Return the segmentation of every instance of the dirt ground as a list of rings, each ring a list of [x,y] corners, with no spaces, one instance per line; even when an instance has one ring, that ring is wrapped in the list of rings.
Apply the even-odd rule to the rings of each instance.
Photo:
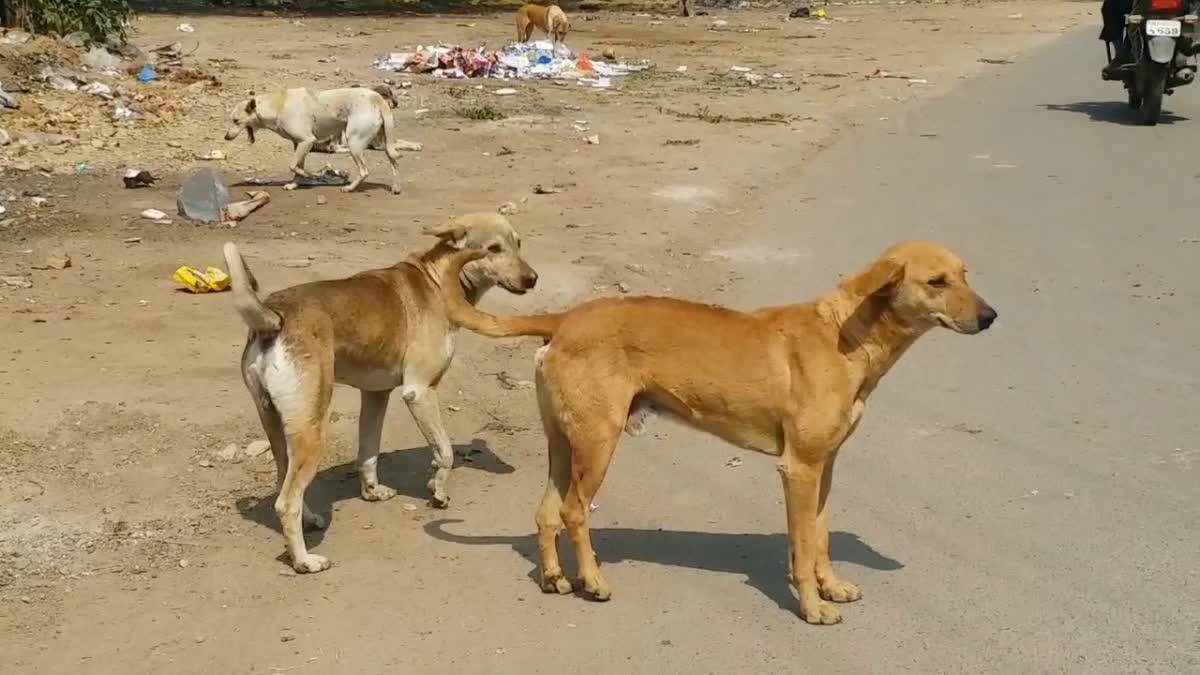
[[[0,374],[6,393],[0,432],[0,650],[19,672],[275,672],[374,672],[375,662],[301,648],[312,624],[358,636],[353,609],[329,606],[343,584],[375,583],[420,616],[436,615],[442,588],[489,574],[522,579],[532,568],[518,557],[508,569],[482,571],[451,545],[429,543],[422,527],[447,516],[529,535],[545,467],[531,388],[530,345],[464,337],[441,394],[446,424],[459,452],[448,513],[427,506],[424,482],[430,453],[404,410],[394,407],[386,426],[380,478],[402,494],[384,505],[360,502],[353,464],[358,396],[338,390],[331,443],[309,501],[333,523],[309,542],[347,572],[291,579],[273,513],[274,470],[269,453],[248,458],[239,451],[262,434],[236,371],[244,330],[226,296],[181,293],[170,277],[179,265],[220,265],[220,243],[235,239],[267,290],[389,264],[430,243],[418,230],[457,214],[516,203],[514,222],[542,279],[537,291],[519,299],[495,290],[484,303],[497,310],[556,308],[608,293],[667,294],[702,300],[735,281],[724,265],[732,258],[773,254],[739,246],[738,233],[772,191],[806,189],[793,171],[841,136],[945,92],[962,78],[985,74],[1090,17],[1079,3],[1028,1],[830,5],[828,21],[786,20],[787,8],[717,12],[689,19],[635,14],[576,15],[569,45],[592,56],[611,48],[623,60],[655,66],[602,91],[551,82],[450,81],[374,70],[378,55],[436,41],[502,47],[512,32],[510,16],[393,18],[223,17],[145,17],[136,22],[135,42],[145,48],[182,40],[191,74],[155,85],[117,79],[118,96],[143,114],[114,123],[110,104],[85,94],[31,89],[21,109],[0,118],[14,142],[0,148],[0,276],[13,279],[0,285]],[[174,192],[191,170],[214,165],[232,186],[245,177],[286,179],[287,143],[264,132],[256,145],[222,140],[228,108],[248,91],[289,85],[325,88],[386,78],[402,93],[395,114],[399,136],[425,144],[422,152],[403,155],[404,194],[388,194],[386,161],[372,154],[370,189],[348,195],[329,187],[288,192],[270,186],[271,203],[236,227],[194,226],[174,215]],[[538,590],[531,581],[524,599],[479,595],[478,606],[457,611],[494,620],[512,611],[533,610]],[[120,174],[127,167],[147,168],[163,178],[155,188],[122,190]],[[387,581],[360,578],[352,565],[370,559],[389,561]],[[69,137],[56,145],[16,142],[27,131]],[[171,213],[172,224],[155,224],[138,216],[147,207]],[[309,163],[351,167],[348,156],[312,155]],[[72,266],[59,270],[43,264],[58,251],[70,255]],[[9,53],[2,65],[11,77],[30,68]],[[455,669],[419,652],[406,663]],[[56,59],[78,58],[78,52],[42,44]],[[730,66],[747,67],[764,78],[754,85]],[[214,149],[229,155],[224,162],[195,159]],[[398,628],[419,643],[421,624]],[[811,198],[870,199],[848,192]],[[491,92],[509,85],[518,94],[501,98]],[[471,119],[484,108],[504,119]],[[553,194],[533,194],[534,185],[558,188]],[[230,460],[220,455],[232,443],[240,449]],[[264,639],[234,638],[248,630]],[[186,20],[196,32],[175,31]]]

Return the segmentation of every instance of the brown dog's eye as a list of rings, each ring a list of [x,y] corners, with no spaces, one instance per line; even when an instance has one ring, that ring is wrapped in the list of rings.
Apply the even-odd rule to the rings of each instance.
[[[947,280],[945,276],[938,276],[928,281],[927,284],[932,287],[937,288],[944,288],[947,284]]]
[[[502,246],[499,244],[493,244],[488,247],[488,251],[492,253],[496,253],[497,254],[502,252]]]

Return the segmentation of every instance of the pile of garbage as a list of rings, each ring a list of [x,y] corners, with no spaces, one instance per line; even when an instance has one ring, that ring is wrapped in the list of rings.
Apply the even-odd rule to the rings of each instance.
[[[393,53],[379,58],[375,64],[377,69],[395,72],[428,73],[435,77],[458,79],[471,78],[526,79],[574,79],[584,85],[602,88],[611,86],[611,78],[632,74],[648,68],[647,64],[634,65],[590,60],[585,54],[577,56],[563,43],[554,44],[545,40],[526,43],[513,43],[500,52],[490,51],[483,47],[468,49],[452,45],[418,46],[414,51]]]

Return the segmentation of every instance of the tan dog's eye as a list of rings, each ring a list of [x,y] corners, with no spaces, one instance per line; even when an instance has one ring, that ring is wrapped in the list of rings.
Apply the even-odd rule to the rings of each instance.
[[[493,244],[488,247],[488,251],[492,253],[497,253],[495,254],[501,253],[503,249],[501,245],[497,243],[498,244]]]
[[[947,284],[947,279],[945,275],[942,275],[926,281],[928,285],[935,288],[944,288]]]

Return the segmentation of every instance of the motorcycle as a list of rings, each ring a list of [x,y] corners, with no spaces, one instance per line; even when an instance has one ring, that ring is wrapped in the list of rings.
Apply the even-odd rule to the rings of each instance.
[[[1200,18],[1197,14],[1200,4],[1199,0],[1135,0],[1130,14],[1125,17],[1125,47],[1130,61],[1113,70],[1105,70],[1104,79],[1120,79],[1127,91],[1130,108],[1140,111],[1143,124],[1149,126],[1157,125],[1161,116],[1163,96],[1173,94],[1176,88],[1190,84],[1195,78],[1197,70],[1196,54],[1200,52],[1200,44],[1194,40]],[[1106,43],[1110,64],[1114,58],[1110,45]]]

